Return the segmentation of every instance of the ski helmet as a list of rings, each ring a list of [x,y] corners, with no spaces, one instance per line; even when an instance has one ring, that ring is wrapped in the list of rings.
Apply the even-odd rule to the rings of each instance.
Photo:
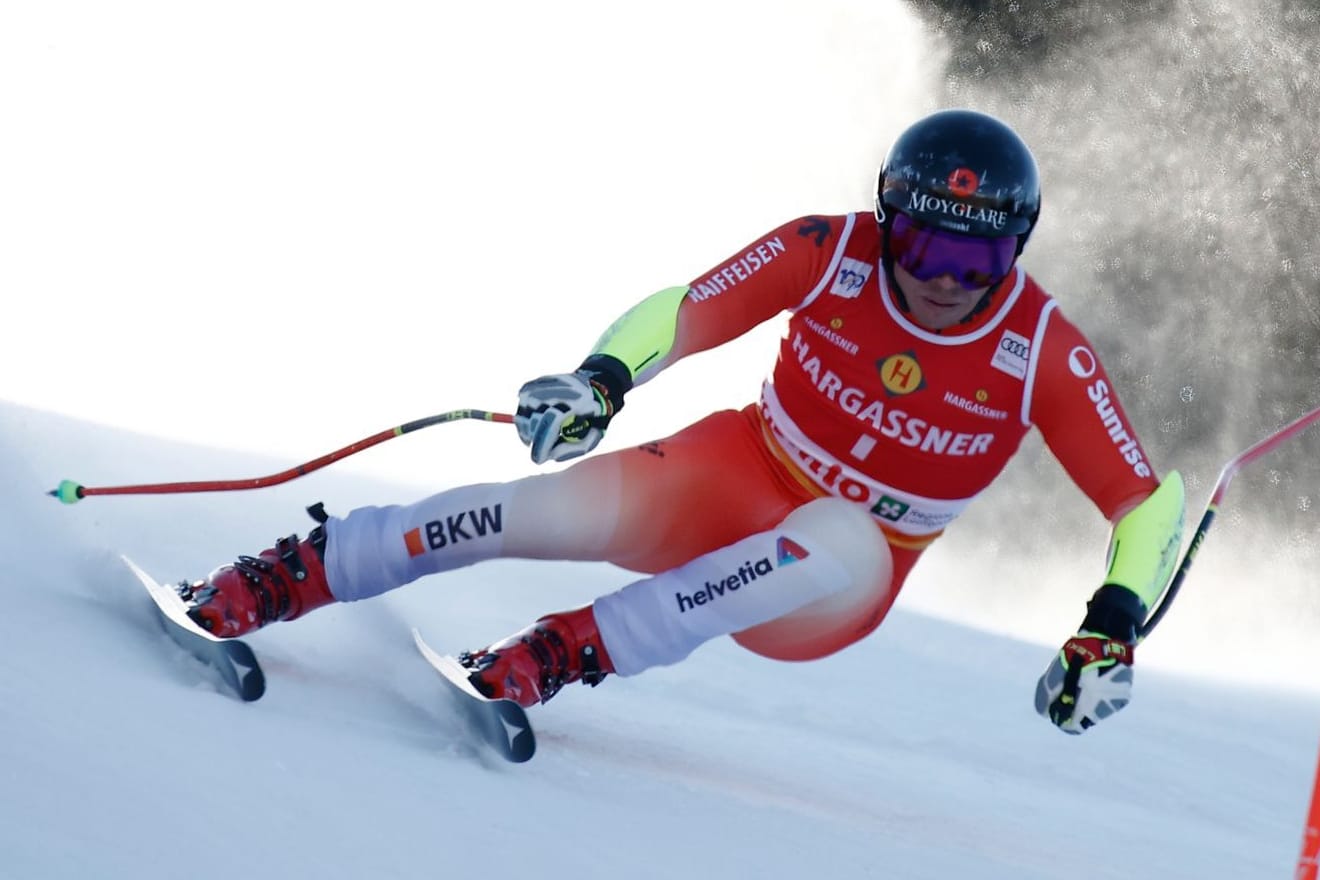
[[[1033,155],[1021,138],[1006,124],[989,115],[963,108],[940,111],[917,121],[896,138],[879,170],[875,199],[876,218],[888,234],[895,212],[906,215],[926,227],[981,238],[1018,237],[1016,253],[1020,254],[1038,219],[1041,199],[1039,173]]]

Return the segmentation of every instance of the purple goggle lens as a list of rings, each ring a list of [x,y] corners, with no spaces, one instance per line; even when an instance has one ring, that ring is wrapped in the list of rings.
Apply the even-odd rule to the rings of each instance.
[[[922,282],[950,274],[965,290],[975,290],[995,284],[1007,275],[1017,254],[1018,236],[982,238],[927,227],[904,214],[896,213],[890,232],[889,247],[895,263]]]

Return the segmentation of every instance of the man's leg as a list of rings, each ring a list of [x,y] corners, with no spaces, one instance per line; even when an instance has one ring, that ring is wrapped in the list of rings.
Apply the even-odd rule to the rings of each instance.
[[[216,569],[206,579],[179,586],[194,619],[218,635],[231,638],[277,620],[290,620],[335,600],[351,601],[373,597],[422,577],[498,557],[608,561],[640,571],[660,571],[773,524],[804,499],[787,492],[762,442],[753,410],[718,412],[662,441],[586,459],[562,471],[511,482],[463,486],[437,494],[411,505],[360,508],[341,519],[329,518],[301,543],[293,535],[260,554]]]
[[[852,503],[830,498],[813,500],[790,513],[776,528],[759,532],[699,556],[676,567],[635,582],[584,607],[543,617],[530,627],[486,649],[460,656],[472,673],[473,684],[488,696],[515,700],[525,706],[548,700],[565,684],[580,680],[595,686],[610,672],[632,676],[652,667],[679,662],[706,641],[809,610],[838,630],[874,608],[889,608],[893,563],[888,545],[867,512]]]
[[[709,639],[791,621],[780,633],[792,642],[795,632],[817,620],[815,631],[834,632],[890,604],[893,562],[887,542],[867,512],[853,503],[827,497],[813,501],[792,512],[779,526],[753,535],[597,599],[593,605],[603,644],[619,674],[632,675],[654,666],[676,663]],[[769,656],[782,655],[770,645]]]
[[[496,557],[611,562],[634,571],[659,572],[775,524],[811,496],[792,494],[779,479],[749,412],[725,411],[713,414],[664,440],[584,459],[561,471],[504,483],[465,486],[442,492],[409,506],[365,507],[327,523],[326,572],[330,589],[340,602],[368,598],[423,577]]]
[[[890,546],[891,560],[888,584],[882,586],[878,579],[862,589],[843,593],[811,604],[778,618],[732,634],[733,639],[744,648],[771,659],[790,661],[814,660],[836,652],[866,637],[881,624],[891,608],[921,551]]]

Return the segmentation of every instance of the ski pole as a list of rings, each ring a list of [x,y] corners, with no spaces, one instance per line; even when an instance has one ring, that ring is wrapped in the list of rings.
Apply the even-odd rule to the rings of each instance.
[[[280,484],[305,475],[376,445],[399,436],[438,424],[466,419],[474,419],[492,422],[513,423],[512,415],[473,409],[458,409],[405,423],[374,434],[320,457],[268,476],[234,480],[186,482],[100,487],[87,487],[70,480],[62,480],[57,488],[46,493],[66,504],[73,504],[87,496],[192,493],[256,489]]]
[[[1242,467],[1274,450],[1278,446],[1320,419],[1320,406],[1299,418],[1241,452],[1223,466],[1207,507],[1193,535],[1187,550],[1172,580],[1166,589],[1159,604],[1138,633],[1138,641],[1144,640],[1162,619],[1179,590],[1213,522],[1222,499],[1232,479]]]
[[[1317,880],[1317,873],[1320,868],[1320,765],[1318,765],[1315,782],[1303,836],[1303,840],[1295,875],[1295,880]]]

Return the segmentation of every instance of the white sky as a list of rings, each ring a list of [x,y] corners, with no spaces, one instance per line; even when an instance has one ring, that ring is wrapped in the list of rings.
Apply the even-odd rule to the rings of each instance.
[[[393,425],[456,407],[508,410],[523,380],[574,367],[615,316],[650,292],[691,278],[779,222],[800,214],[867,208],[872,174],[893,134],[930,108],[941,57],[897,2],[672,2],[649,14],[609,2],[465,4],[244,2],[219,5],[131,2],[8,4],[0,24],[0,289],[9,305],[0,348],[0,399],[205,445],[267,452],[292,465]],[[634,395],[606,444],[626,445],[670,432],[715,407],[747,403],[774,358],[773,327],[740,344],[686,363]],[[475,471],[504,479],[527,462],[510,429],[471,424],[399,441],[340,466],[387,476],[423,479],[431,455],[471,457]]]

